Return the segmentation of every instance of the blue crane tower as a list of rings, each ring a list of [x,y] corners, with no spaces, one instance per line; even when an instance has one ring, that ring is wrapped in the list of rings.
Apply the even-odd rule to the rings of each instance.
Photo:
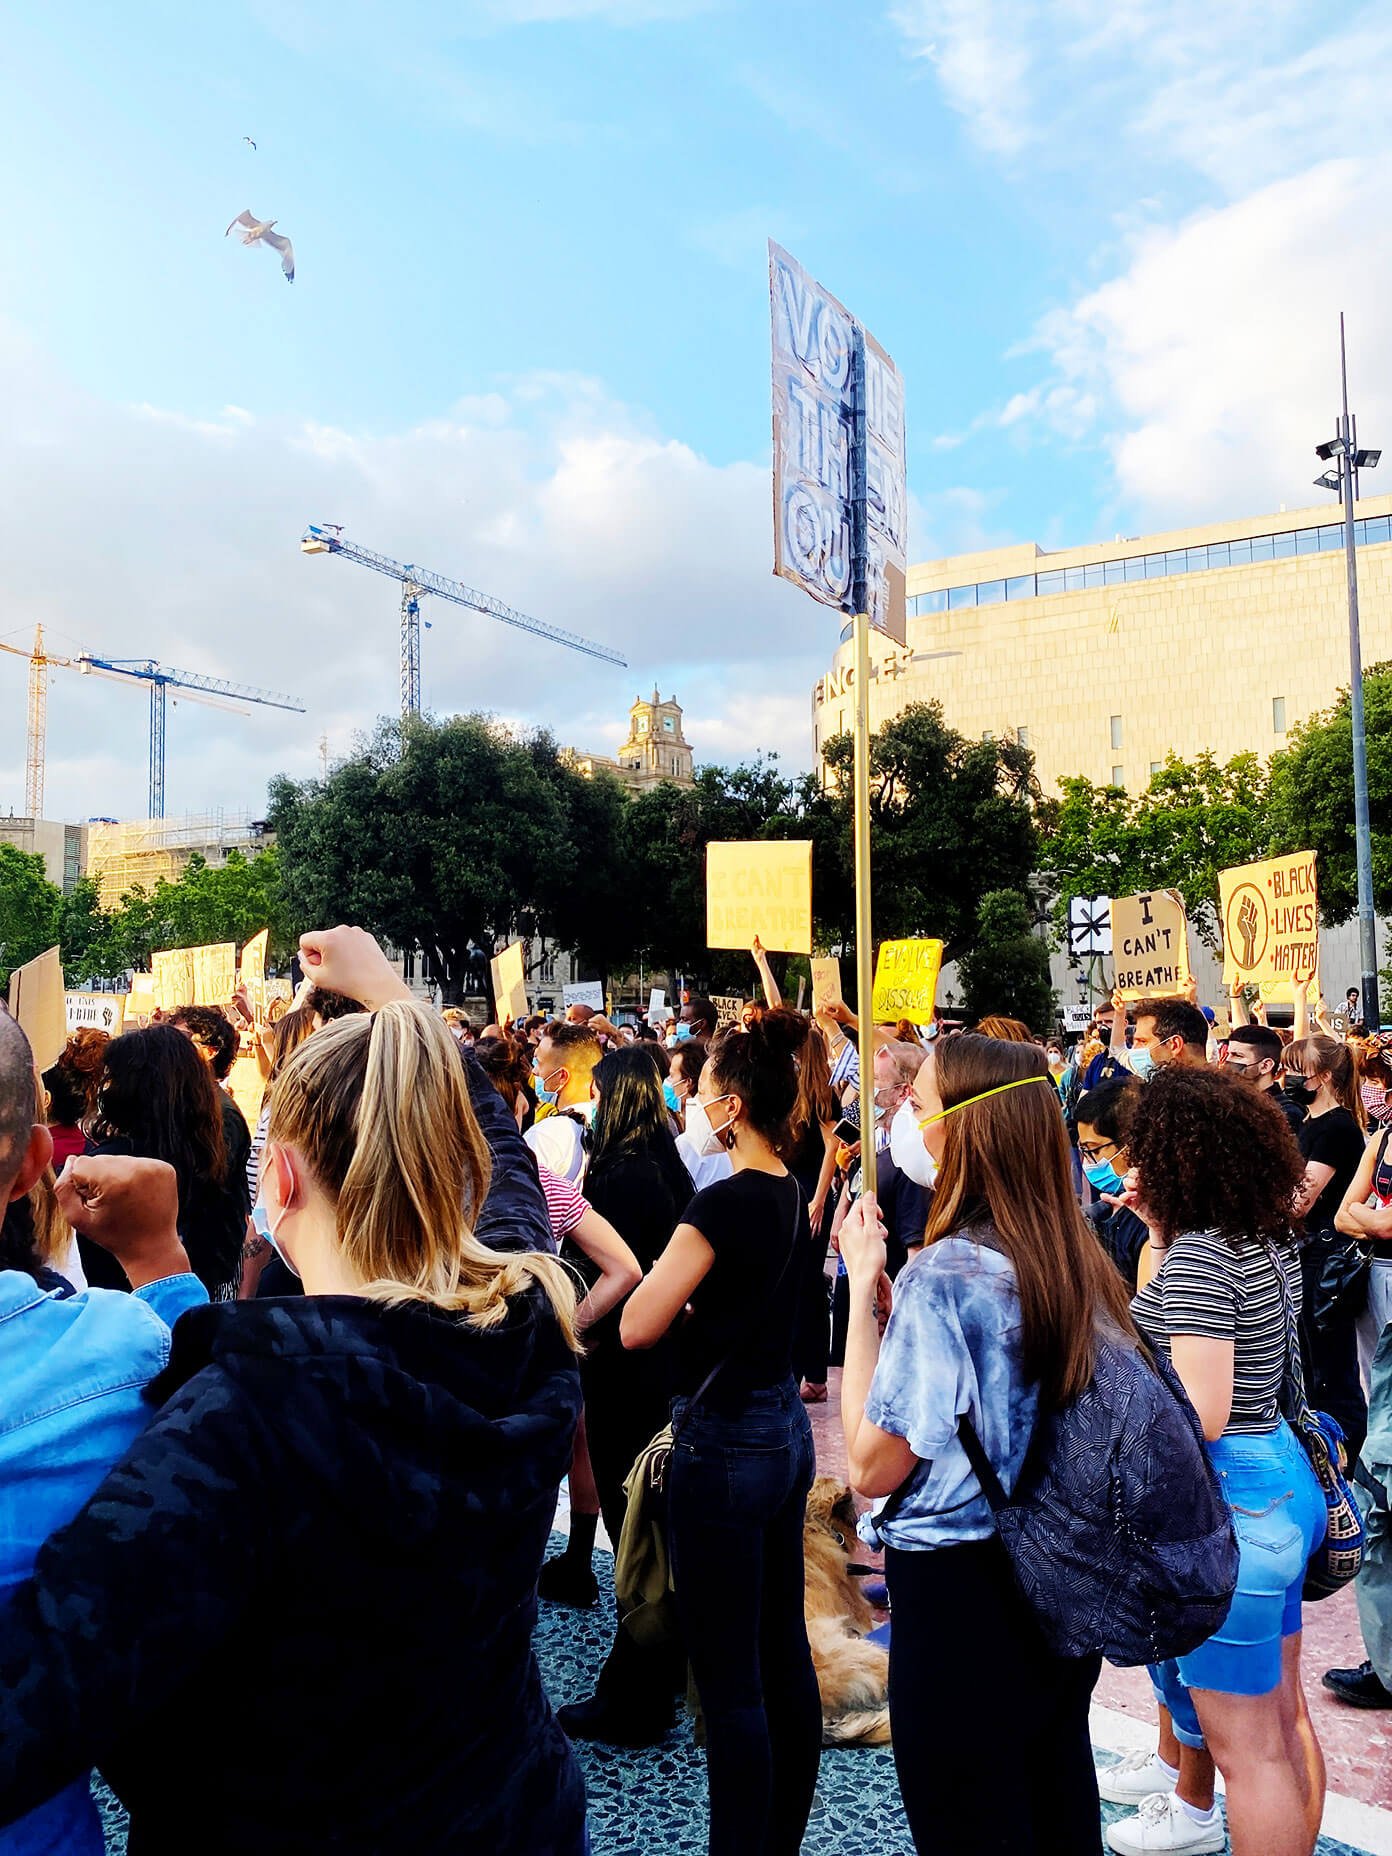
[[[81,653],[69,661],[76,667],[114,677],[148,684],[150,691],[149,775],[149,818],[165,817],[165,751],[168,691],[171,687],[229,699],[229,707],[248,702],[304,714],[304,704],[292,697],[223,679],[162,665],[151,659],[105,659],[90,653]]]
[[[301,551],[307,554],[334,554],[367,567],[401,583],[401,702],[403,718],[421,713],[420,674],[420,602],[423,595],[430,594],[487,615],[529,633],[624,668],[627,661],[617,653],[563,629],[535,619],[480,591],[410,564],[404,564],[342,538],[342,524],[310,524],[301,539]]]

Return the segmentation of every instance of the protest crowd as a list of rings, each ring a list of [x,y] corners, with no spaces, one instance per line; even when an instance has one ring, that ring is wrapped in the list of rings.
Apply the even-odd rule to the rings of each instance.
[[[705,1753],[711,1856],[794,1856],[808,1832],[823,1745],[893,1745],[908,1840],[918,1852],[1096,1852],[1101,1797],[1129,1809],[1105,1831],[1112,1850],[1311,1856],[1322,1820],[1326,1773],[1302,1684],[1301,1610],[1354,1580],[1368,1660],[1317,1675],[1349,1705],[1392,1709],[1392,1605],[1386,1521],[1392,1478],[1392,1037],[1294,993],[1289,1029],[1237,983],[1223,1021],[1182,994],[1109,1000],[1080,1038],[998,1017],[964,1028],[927,1011],[873,1025],[874,1075],[862,1074],[858,1020],[838,995],[790,1006],[756,938],[757,994],[732,1015],[696,992],[656,1020],[583,1006],[486,1024],[417,999],[368,933],[344,926],[302,937],[300,989],[272,1010],[185,1004],[115,1036],[78,1029],[42,1075],[19,1019],[0,1013],[0,1410],[0,1851],[102,1856],[102,1788],[128,1811],[130,1856],[332,1851],[594,1856],[577,1743],[647,1750],[660,1788],[663,1743],[688,1707]],[[619,1621],[592,1694],[547,1694],[534,1648],[539,1607],[584,1614],[610,1579]],[[1155,1740],[1118,1763],[1095,1766],[1088,1711],[1104,1659],[1150,1670]],[[838,1399],[849,1488],[819,1470],[811,1412]],[[249,1119],[226,1088],[235,1064],[253,1062],[265,1095]],[[991,1721],[1003,1699],[1013,1718],[1008,1750]]]

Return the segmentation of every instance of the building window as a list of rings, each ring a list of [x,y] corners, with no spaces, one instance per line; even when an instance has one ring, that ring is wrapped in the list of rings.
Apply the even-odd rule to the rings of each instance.
[[[989,744],[994,742],[995,738],[994,730],[985,730],[982,734],[981,739],[983,744]]]
[[[1163,767],[1163,762],[1152,760],[1149,765],[1150,774],[1152,778],[1161,772]]]
[[[1124,767],[1115,763],[1112,767],[1110,784],[1115,787],[1124,787]]]
[[[1027,750],[1030,746],[1030,738],[1028,726],[1021,725],[1016,728],[1015,733],[1017,745]]]
[[[1282,697],[1274,697],[1272,701],[1272,711],[1273,731],[1279,735],[1283,735],[1287,732],[1286,713],[1286,699]]]
[[[1114,751],[1122,748],[1122,716],[1113,714],[1110,718],[1110,745]]]

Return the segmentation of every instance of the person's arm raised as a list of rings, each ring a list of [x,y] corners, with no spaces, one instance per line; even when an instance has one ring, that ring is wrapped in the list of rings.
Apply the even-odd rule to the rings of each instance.
[[[378,942],[364,929],[344,925],[300,936],[300,953],[306,975],[318,987],[356,1000],[371,1012],[392,1001],[414,1001],[411,989],[391,965]]]
[[[756,933],[752,943],[751,952],[760,976],[764,992],[766,1004],[772,1009],[781,1006],[782,1002],[781,992],[775,979],[760,938]]]

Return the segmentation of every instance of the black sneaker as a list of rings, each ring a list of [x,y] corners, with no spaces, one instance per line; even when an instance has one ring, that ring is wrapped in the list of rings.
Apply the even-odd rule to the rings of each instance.
[[[592,1568],[564,1553],[547,1561],[541,1570],[538,1581],[538,1593],[541,1598],[575,1608],[589,1608],[597,1605],[599,1597],[597,1581]]]
[[[607,1706],[597,1695],[585,1701],[566,1705],[557,1710],[557,1720],[570,1740],[592,1740],[611,1745],[632,1748],[644,1748],[657,1745],[663,1740],[670,1726],[670,1717],[666,1723],[650,1721],[644,1724],[624,1718]]]
[[[1382,1682],[1374,1670],[1370,1661],[1365,1661],[1354,1669],[1332,1669],[1323,1676],[1322,1685],[1351,1706],[1369,1709],[1392,1709],[1392,1693]]]

